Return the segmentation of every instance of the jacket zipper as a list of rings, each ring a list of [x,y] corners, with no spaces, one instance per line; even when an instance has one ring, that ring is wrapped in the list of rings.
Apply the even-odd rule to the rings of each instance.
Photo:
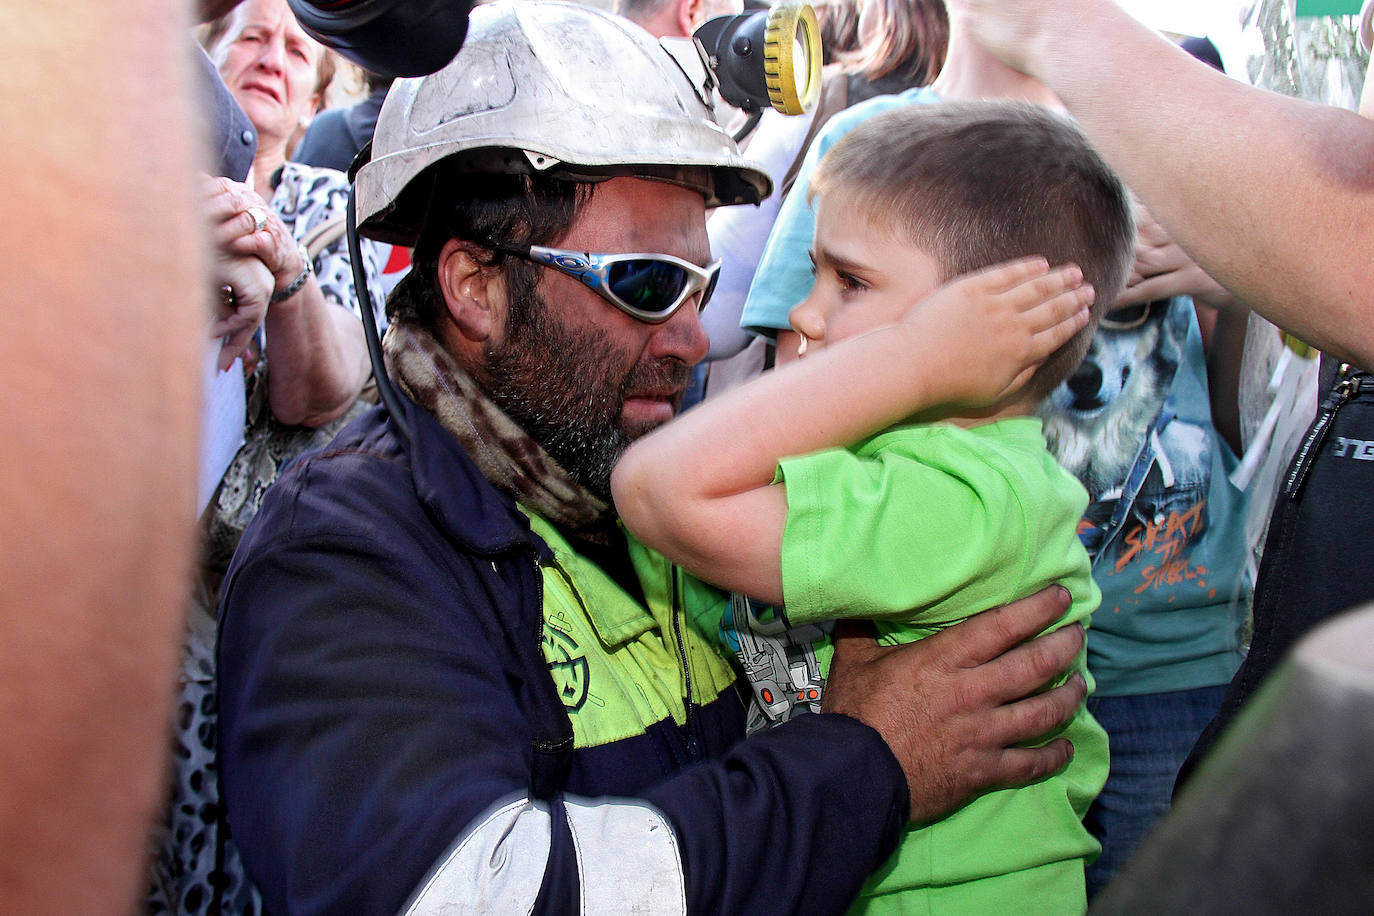
[[[678,567],[673,565],[670,601],[674,637],[682,664],[684,674],[685,698],[684,707],[688,757],[691,762],[699,762],[702,758],[702,749],[698,734],[698,722],[693,710],[693,696],[689,657],[686,648],[681,623],[682,610],[679,601],[680,580]]]
[[[542,567],[538,556],[534,554],[531,558],[536,584],[538,615],[538,621],[536,631],[536,646],[542,658],[543,648],[545,618],[544,614],[545,588],[543,580]]]
[[[537,604],[536,648],[537,658],[544,659],[543,647],[545,624],[544,609],[545,589],[541,564],[537,555],[532,555],[531,560],[536,584]],[[536,751],[547,753],[557,753],[574,746],[575,738],[570,728],[567,734],[563,738],[552,740],[536,738],[531,744]]]
[[[1361,377],[1349,375],[1352,366],[1343,362],[1338,369],[1338,380],[1324,400],[1316,418],[1296,453],[1283,490],[1289,499],[1296,499],[1307,477],[1314,460],[1324,441],[1337,412],[1346,403],[1361,391]]]

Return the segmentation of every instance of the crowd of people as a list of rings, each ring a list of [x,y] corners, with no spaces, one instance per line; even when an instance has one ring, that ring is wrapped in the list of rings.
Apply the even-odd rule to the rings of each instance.
[[[1364,562],[1374,500],[1356,444],[1374,440],[1370,302],[1374,124],[1358,114],[1270,94],[1228,78],[1207,41],[1171,42],[1105,0],[838,0],[817,8],[834,47],[814,112],[790,121],[772,112],[736,139],[720,100],[660,42],[741,8],[727,0],[629,0],[613,12],[556,0],[498,0],[473,7],[463,50],[439,71],[403,80],[372,72],[356,106],[327,110],[326,92],[343,60],[302,27],[286,0],[200,0],[195,34],[95,15],[63,45],[77,77],[102,63],[115,96],[140,74],[89,54],[108,25],[168,76],[173,127],[92,93],[85,100],[108,161],[135,176],[117,200],[65,181],[56,226],[113,226],[111,271],[148,277],[123,306],[135,317],[157,295],[140,358],[118,333],[73,339],[56,405],[81,450],[45,458],[20,398],[14,468],[36,470],[26,493],[6,496],[26,531],[7,546],[14,607],[0,645],[10,752],[0,756],[0,835],[17,851],[0,909],[169,913],[692,912],[1082,913],[1130,860],[1255,692],[1308,631],[1374,597]],[[1247,578],[1249,493],[1239,485],[1241,354],[1251,312],[1322,351],[1321,404],[1280,485],[1257,577]],[[193,526],[195,353],[207,345],[217,371],[243,383],[242,442]],[[32,392],[56,350],[29,308],[14,391]],[[63,278],[49,292],[97,329],[110,325],[89,288]],[[33,546],[86,571],[64,589]],[[369,360],[363,314],[383,331],[384,375]],[[83,463],[98,443],[126,456],[101,476]],[[346,236],[349,194],[356,194],[357,245]]]

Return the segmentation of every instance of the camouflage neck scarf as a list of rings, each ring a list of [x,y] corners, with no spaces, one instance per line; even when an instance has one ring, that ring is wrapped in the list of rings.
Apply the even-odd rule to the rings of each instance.
[[[456,438],[489,482],[516,500],[523,507],[559,527],[593,538],[615,524],[614,509],[579,485],[543,448],[492,402],[430,332],[412,322],[398,321],[388,326],[383,345],[388,370],[400,389]]]

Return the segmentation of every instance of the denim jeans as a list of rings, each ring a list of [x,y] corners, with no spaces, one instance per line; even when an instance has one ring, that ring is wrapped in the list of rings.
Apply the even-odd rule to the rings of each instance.
[[[1085,818],[1086,826],[1104,847],[1099,858],[1086,869],[1088,899],[1102,889],[1129,857],[1160,816],[1168,811],[1176,774],[1200,734],[1219,708],[1226,686],[1222,685],[1190,690],[1130,696],[1093,696],[1087,702],[1089,710],[1109,735],[1110,769],[1107,783]]]

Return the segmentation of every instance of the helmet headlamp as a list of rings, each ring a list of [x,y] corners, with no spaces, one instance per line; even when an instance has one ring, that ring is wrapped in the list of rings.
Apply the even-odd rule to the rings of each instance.
[[[702,24],[692,36],[700,44],[719,85],[720,96],[729,104],[751,113],[770,107],[786,115],[796,115],[811,110],[820,91],[822,51],[819,25],[813,7],[797,0],[782,0],[767,9],[714,18]]]

